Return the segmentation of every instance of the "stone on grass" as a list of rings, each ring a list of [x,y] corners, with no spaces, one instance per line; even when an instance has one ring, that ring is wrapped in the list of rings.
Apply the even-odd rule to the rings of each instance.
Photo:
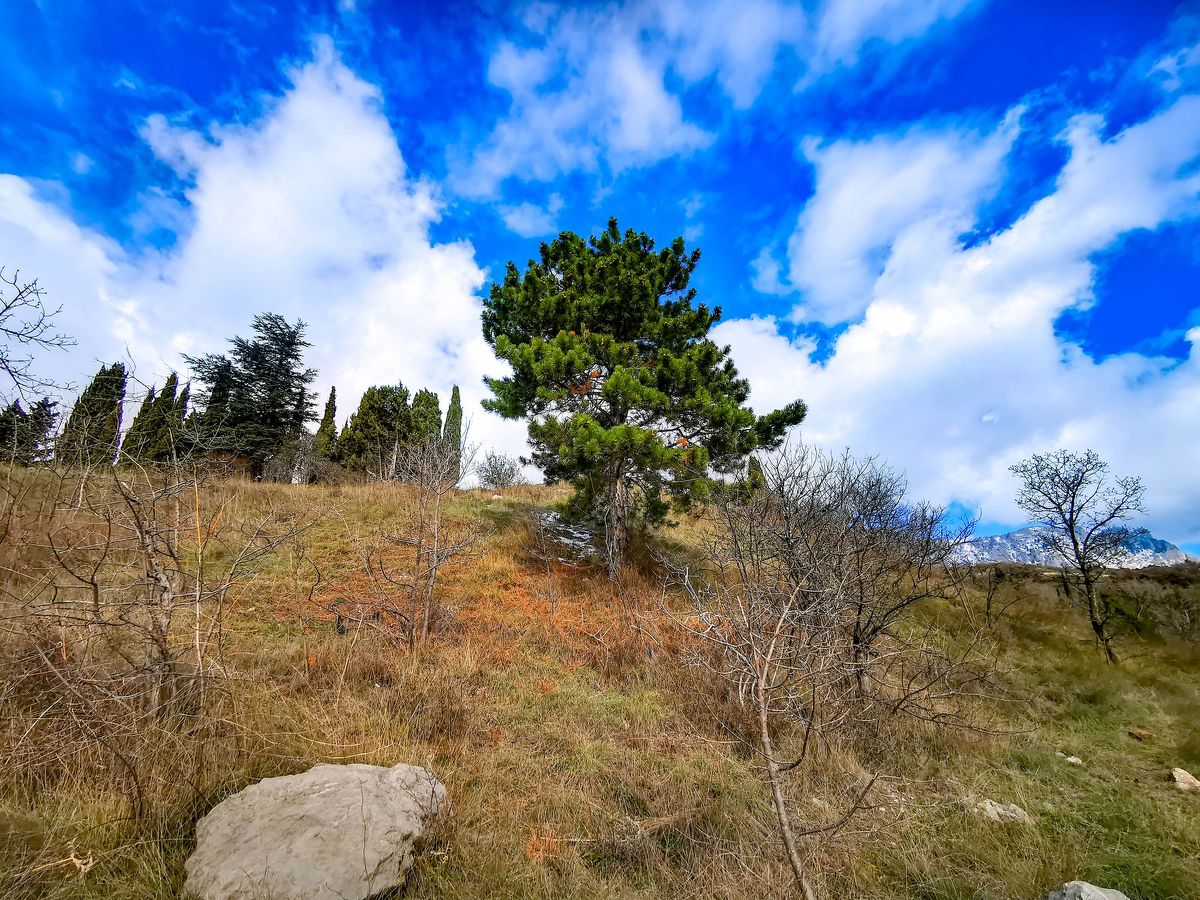
[[[1082,759],[1073,755],[1068,755],[1060,751],[1056,751],[1056,755],[1061,758],[1067,763],[1072,765],[1081,766],[1084,764]]]
[[[1182,768],[1174,768],[1170,774],[1175,784],[1180,790],[1189,791],[1195,791],[1200,790],[1200,780]]]
[[[1023,824],[1033,824],[1033,819],[1026,811],[1014,804],[1002,804],[990,799],[985,799],[975,803],[975,808],[988,819],[995,822],[1019,822]]]
[[[1128,896],[1120,891],[1112,889],[1104,889],[1083,881],[1072,881],[1045,896],[1045,900],[1129,900]]]
[[[445,787],[427,769],[403,764],[392,767],[321,764],[301,774],[264,779],[223,800],[197,823],[195,851],[185,864],[187,874],[184,895],[204,900],[360,900],[401,885],[413,861],[415,845],[435,818],[448,810]]]

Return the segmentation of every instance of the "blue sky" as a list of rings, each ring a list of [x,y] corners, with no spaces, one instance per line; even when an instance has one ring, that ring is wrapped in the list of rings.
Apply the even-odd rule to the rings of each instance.
[[[366,385],[399,380],[444,391],[458,381],[477,404],[482,374],[497,369],[477,330],[480,297],[508,259],[523,261],[558,230],[596,231],[611,215],[664,241],[680,233],[704,250],[696,283],[704,300],[725,310],[717,338],[729,343],[763,410],[800,396],[811,404],[806,439],[882,456],[909,473],[914,493],[982,512],[987,531],[1019,523],[1008,464],[1038,449],[1091,446],[1148,483],[1149,524],[1159,535],[1200,549],[1200,295],[1200,21],[1193,5],[1150,2],[1069,3],[853,0],[795,5],[772,0],[515,5],[455,3],[95,3],[16,0],[0,6],[0,263],[38,277],[80,343],[74,354],[46,362],[58,376],[83,380],[100,360],[128,355],[147,384],[180,364],[179,353],[214,349],[263,309],[307,319],[324,388],[337,383],[345,415]],[[519,449],[523,430],[477,411],[474,434],[486,444]]]

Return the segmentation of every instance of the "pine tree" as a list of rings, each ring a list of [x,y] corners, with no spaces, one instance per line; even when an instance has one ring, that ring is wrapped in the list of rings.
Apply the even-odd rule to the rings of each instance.
[[[116,363],[111,366],[102,367],[76,401],[59,440],[56,455],[59,460],[68,465],[90,466],[95,465],[112,465],[118,448],[126,383],[126,371],[123,363]]]
[[[610,576],[616,577],[623,557],[630,523],[636,516],[649,523],[661,522],[668,510],[667,497],[681,507],[712,490],[711,473],[734,471],[754,448],[778,446],[786,429],[802,420],[806,409],[800,401],[760,418],[746,405],[750,390],[729,359],[729,350],[708,339],[709,330],[720,319],[720,309],[693,304],[697,292],[688,285],[699,259],[699,251],[687,252],[682,237],[660,251],[646,234],[629,230],[622,234],[613,218],[604,233],[587,241],[567,231],[541,249],[541,262],[531,261],[523,274],[510,262],[502,283],[493,284],[482,315],[484,337],[514,374],[486,380],[495,396],[483,405],[509,418],[528,418],[533,458],[551,480],[571,480],[576,488],[575,507],[603,518]]]
[[[411,409],[411,440],[417,443],[422,443],[428,440],[440,437],[442,430],[442,420],[439,397],[434,393],[426,389],[420,389],[413,399]]]
[[[332,387],[325,407],[324,413],[314,438],[313,452],[317,457],[325,459],[334,459],[337,453],[336,410],[336,387]]]
[[[412,422],[408,391],[403,385],[370,387],[364,393],[357,410],[350,418],[337,441],[338,460],[348,468],[375,478],[390,479],[395,477],[398,452],[409,442],[412,429]]]
[[[315,396],[308,390],[318,372],[303,365],[304,350],[312,345],[304,339],[305,322],[289,323],[278,314],[267,313],[254,316],[252,338],[233,337],[228,355],[211,354],[201,357],[184,357],[196,374],[205,411],[201,439],[211,449],[227,450],[248,459],[252,474],[261,475],[267,461],[277,452],[296,446],[315,410]]]
[[[454,384],[447,412],[443,434],[443,439],[452,449],[459,462],[456,466],[460,478],[462,477],[461,466],[461,459],[463,420],[463,414],[459,387]]]

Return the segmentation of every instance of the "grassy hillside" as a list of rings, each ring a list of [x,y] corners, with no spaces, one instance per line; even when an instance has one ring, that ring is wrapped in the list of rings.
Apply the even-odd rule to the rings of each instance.
[[[707,669],[696,666],[686,637],[660,607],[662,591],[649,562],[631,571],[619,593],[595,566],[537,559],[531,522],[538,511],[563,497],[549,488],[516,488],[497,500],[479,491],[457,494],[450,515],[488,526],[475,556],[447,569],[437,591],[445,611],[430,643],[411,652],[373,609],[386,604],[389,586],[367,562],[403,565],[404,547],[388,538],[411,513],[411,495],[397,486],[285,487],[239,483],[219,484],[194,502],[221,506],[224,526],[255,521],[266,512],[314,524],[232,587],[216,681],[203,715],[123,725],[119,709],[104,730],[66,721],[51,667],[32,680],[13,602],[5,612],[3,716],[0,780],[0,896],[15,898],[161,898],[179,894],[195,821],[224,796],[264,776],[296,772],[322,761],[426,764],[448,785],[454,812],[422,854],[405,897],[785,897],[794,891],[759,766],[751,716]],[[1018,575],[1015,604],[986,634],[981,657],[995,664],[996,698],[971,704],[972,728],[948,730],[908,719],[839,734],[787,782],[797,810],[813,824],[834,819],[865,774],[878,774],[869,809],[813,851],[822,896],[845,898],[1034,898],[1075,877],[1122,890],[1135,900],[1200,897],[1200,795],[1179,792],[1167,779],[1174,765],[1200,773],[1200,647],[1151,631],[1126,639],[1122,666],[1102,663],[1079,616],[1060,605],[1049,577]],[[990,823],[968,805],[983,797],[1020,805],[1034,817],[1033,825]],[[653,539],[677,550],[696,535],[693,522]],[[925,612],[932,621],[954,622],[965,613],[949,606]],[[35,528],[38,511],[17,514],[17,533]],[[64,666],[72,654],[64,624],[59,652]],[[133,782],[144,799],[139,816],[131,804]]]

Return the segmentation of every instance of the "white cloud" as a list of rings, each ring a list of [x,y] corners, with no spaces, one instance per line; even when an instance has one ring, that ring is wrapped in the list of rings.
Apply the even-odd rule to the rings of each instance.
[[[514,206],[501,206],[499,211],[506,226],[516,234],[528,238],[548,235],[556,231],[556,216],[563,206],[563,200],[559,194],[551,195],[545,208],[529,202],[525,202]]]
[[[845,0],[838,0],[823,5],[819,13],[816,31],[816,53],[811,65],[818,73],[839,64],[851,64],[857,61],[863,46],[873,40],[895,45],[921,34],[940,21],[951,19],[963,12],[973,0]]]
[[[713,78],[733,110],[751,108],[785,55],[797,57],[796,64],[810,79],[856,61],[862,46],[878,40],[894,45],[918,36],[933,23],[953,17],[967,5],[966,0],[831,0],[809,16],[802,4],[780,0],[718,0],[703,5],[676,0],[641,0],[631,3],[557,9],[541,4],[530,5],[523,18],[527,34],[498,42],[489,63],[489,82],[511,95],[510,108],[480,145],[452,154],[451,181],[456,190],[475,198],[496,198],[507,178],[538,183],[572,172],[620,171],[699,151],[713,144],[716,136],[692,120],[684,106],[686,92]]]
[[[37,271],[53,298],[64,303],[67,328],[87,341],[88,351],[108,359],[127,343],[145,381],[181,364],[177,354],[224,350],[229,335],[247,332],[253,313],[269,310],[309,322],[309,362],[320,370],[321,390],[338,385],[343,420],[367,385],[402,381],[411,388],[429,386],[447,402],[451,384],[458,383],[477,438],[510,450],[521,447],[523,429],[517,423],[503,423],[479,409],[482,374],[499,368],[478,330],[479,290],[485,279],[469,242],[434,243],[428,232],[440,208],[433,187],[409,174],[383,111],[379,91],[345,67],[327,39],[316,42],[312,60],[290,71],[291,85],[282,96],[264,99],[262,118],[245,125],[214,124],[205,134],[152,117],[144,133],[157,155],[186,176],[187,225],[174,248],[130,260],[108,242],[72,224],[68,216],[33,198],[28,183],[10,176],[0,181],[0,243]],[[94,367],[73,354],[76,377],[86,377]]]
[[[890,249],[900,234],[921,229],[937,232],[968,229],[980,201],[997,187],[1003,172],[1003,162],[1017,131],[1018,109],[993,131],[983,133],[963,127],[940,130],[918,127],[899,134],[883,134],[864,141],[843,140],[824,144],[811,138],[803,142],[804,154],[816,169],[816,192],[801,214],[787,249],[790,285],[802,292],[803,300],[792,316],[797,320],[834,324],[855,319],[869,305],[873,283],[886,266]],[[760,260],[757,270],[765,287],[772,288],[771,267]]]
[[[811,405],[805,435],[821,444],[881,455],[909,473],[915,494],[944,502],[957,499],[982,509],[989,519],[1019,522],[1008,465],[1031,452],[1058,447],[1098,449],[1120,473],[1142,474],[1149,487],[1150,525],[1171,540],[1200,541],[1200,477],[1194,463],[1200,432],[1200,328],[1189,331],[1190,354],[1181,361],[1127,353],[1098,360],[1054,330],[1062,312],[1092,303],[1096,271],[1091,257],[1134,229],[1153,229],[1200,211],[1200,96],[1189,96],[1106,141],[1098,117],[1079,116],[1063,134],[1071,152],[1052,193],[1032,205],[1015,223],[986,242],[967,248],[957,240],[968,196],[941,194],[942,208],[894,218],[889,256],[870,286],[865,314],[839,337],[828,360],[814,361],[811,343],[786,339],[780,323],[770,318],[730,320],[717,327],[716,338],[733,345],[736,362],[754,387],[753,401],[764,410],[800,396]],[[962,153],[962,133],[948,132],[941,152],[924,151],[944,161],[943,179],[984,182],[975,150]],[[903,140],[833,145],[825,152],[851,159],[863,148],[891,148],[897,171],[912,163],[912,145]],[[860,203],[862,195],[839,180],[820,184],[811,205],[826,209],[831,221],[850,221],[855,211],[838,209],[822,188],[835,185],[842,203]],[[863,169],[869,182],[878,167]]]
[[[470,197],[494,197],[504,179],[514,175],[526,181],[548,181],[572,171],[596,171],[602,163],[614,172],[706,147],[714,136],[684,120],[680,99],[666,89],[664,63],[642,49],[635,16],[613,10],[566,9],[536,23],[543,31],[532,46],[522,47],[508,41],[500,42],[489,66],[489,80],[511,95],[511,108],[481,148],[476,148],[452,173],[453,186]],[[553,74],[553,88],[545,85]]]

